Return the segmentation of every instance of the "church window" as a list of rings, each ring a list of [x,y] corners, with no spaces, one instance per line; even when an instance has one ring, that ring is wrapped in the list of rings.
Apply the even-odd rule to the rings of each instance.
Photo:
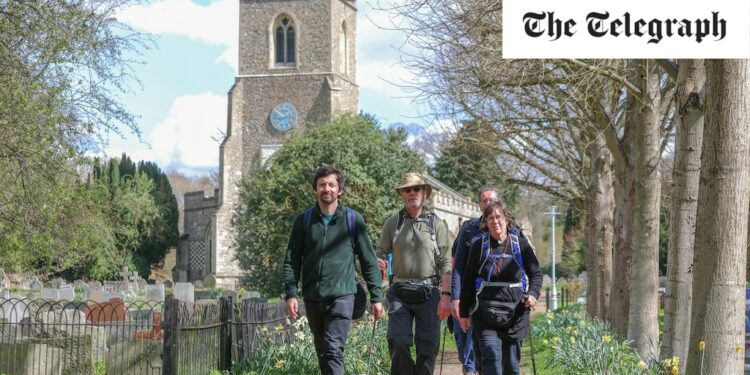
[[[342,23],[341,27],[340,36],[339,46],[340,58],[340,70],[344,75],[348,75],[349,53],[348,38],[346,30],[346,24]]]
[[[274,33],[275,65],[280,66],[294,66],[296,62],[295,57],[295,28],[293,23],[289,17],[281,15],[275,24]]]

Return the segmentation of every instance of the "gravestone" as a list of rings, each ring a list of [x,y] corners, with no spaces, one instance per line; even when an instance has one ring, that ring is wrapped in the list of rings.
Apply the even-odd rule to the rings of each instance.
[[[88,290],[88,295],[86,299],[95,302],[99,303],[108,301],[105,297],[106,295],[104,291],[105,290],[92,288]]]
[[[85,310],[85,317],[94,324],[101,322],[120,321],[124,321],[126,317],[125,307],[122,299],[118,298],[113,298],[108,302],[89,305]]]
[[[158,283],[154,285],[145,285],[145,297],[147,301],[165,301],[165,289],[163,284]]]
[[[59,299],[66,300],[71,300],[69,301],[75,300],[75,291],[71,285],[63,285],[59,290],[58,288],[58,293]]]
[[[50,284],[51,288],[59,289],[62,286],[66,284],[65,280],[61,278],[55,278],[51,280],[50,279]]]
[[[120,290],[120,283],[115,281],[104,281],[104,285],[103,285],[105,293],[106,292],[111,292],[115,291]]]
[[[42,299],[53,300],[59,300],[60,298],[59,289],[53,288],[43,288],[41,292],[41,297]]]
[[[122,292],[109,292],[105,294],[104,299],[108,302],[113,300],[114,299],[119,299],[123,301],[125,300],[126,294]]]
[[[200,288],[203,287],[203,281],[201,280],[194,280],[192,283],[193,286],[196,287]]]
[[[243,298],[244,299],[260,298],[260,293],[256,291],[248,291],[244,293]]]
[[[95,287],[100,288],[102,287],[102,283],[99,281],[95,281],[97,280],[90,282],[90,286],[94,286]]]
[[[215,288],[216,286],[216,277],[212,274],[207,274],[203,279],[203,286],[207,288]]]
[[[30,284],[30,289],[34,291],[41,291],[44,287],[42,283],[38,280],[35,276]]]
[[[173,291],[176,300],[194,302],[194,288],[193,284],[185,282],[179,282],[174,284]]]
[[[166,288],[172,288],[173,286],[173,282],[170,280],[165,280],[163,283],[163,284],[165,287]]]
[[[146,280],[139,278],[137,281],[138,288],[139,292],[141,291],[145,291],[147,284]]]
[[[2,311],[2,317],[5,321],[9,323],[16,324],[20,323],[22,319],[29,317],[28,306],[27,302],[25,300],[15,299],[8,299],[10,300],[3,301],[0,305],[0,311]]]

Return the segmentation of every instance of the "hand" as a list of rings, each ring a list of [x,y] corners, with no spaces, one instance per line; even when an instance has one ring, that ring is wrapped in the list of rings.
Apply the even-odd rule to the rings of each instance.
[[[441,295],[440,301],[438,307],[438,315],[441,321],[445,319],[449,316],[451,315],[451,303],[450,296],[445,295]]]
[[[388,267],[388,263],[386,260],[378,258],[378,265],[380,269],[382,272],[386,271]]]
[[[460,300],[452,300],[452,315],[455,320],[459,320],[460,319],[459,312],[459,304]]]
[[[471,325],[471,319],[469,318],[465,318],[461,317],[460,319],[459,317],[459,323],[461,328],[464,332],[468,332],[467,331]]]
[[[524,300],[524,306],[527,308],[533,308],[535,305],[537,301],[535,297],[530,295],[528,296],[526,296]]]
[[[286,310],[287,314],[292,320],[296,320],[298,317],[298,302],[296,298],[290,298],[286,300]]]
[[[371,312],[374,317],[376,321],[381,319],[384,311],[383,304],[379,302],[375,303],[371,303]]]

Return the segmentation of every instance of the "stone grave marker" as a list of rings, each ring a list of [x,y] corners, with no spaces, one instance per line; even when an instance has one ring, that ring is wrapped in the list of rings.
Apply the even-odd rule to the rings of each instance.
[[[44,287],[42,283],[38,280],[35,276],[30,284],[30,289],[36,291],[41,291]]]
[[[165,280],[163,283],[163,284],[165,287],[166,288],[172,288],[173,286],[173,282],[170,280]]]
[[[147,284],[146,280],[140,278],[137,280],[138,290],[141,291],[145,291]]]
[[[260,293],[256,291],[248,291],[246,292],[245,292],[242,298],[245,299],[260,298]]]
[[[51,288],[59,289],[61,286],[66,284],[65,280],[61,278],[55,278],[51,280],[50,279],[50,284]]]
[[[203,279],[203,286],[207,288],[215,288],[216,286],[216,277],[212,274],[207,274]]]
[[[105,294],[104,290],[100,289],[96,289],[92,288],[93,289],[89,289],[86,299],[99,303],[106,302],[109,301],[105,299],[106,294]]]
[[[145,285],[145,297],[147,301],[164,301],[165,297],[165,289],[163,284],[158,283],[154,285]]]
[[[43,288],[41,292],[41,297],[42,299],[55,300],[59,300],[60,298],[59,289],[53,288]]]
[[[102,283],[99,281],[95,281],[97,280],[90,282],[90,286],[92,286],[100,288],[102,287]]]
[[[75,300],[75,291],[71,285],[63,285],[62,287],[58,289],[58,293],[59,299],[68,300],[73,301],[71,300]]]
[[[193,286],[196,287],[200,288],[203,287],[203,281],[201,280],[194,280],[192,283]]]
[[[107,302],[89,305],[85,310],[85,315],[88,320],[95,324],[100,322],[119,321],[124,321],[126,317],[125,307],[122,299],[118,298],[114,298]]]
[[[185,282],[179,282],[174,284],[173,291],[176,300],[194,302],[194,288],[193,284]]]
[[[114,299],[119,299],[123,301],[125,300],[126,293],[122,292],[107,292],[109,293],[105,293],[104,299],[108,302],[113,300]]]
[[[16,324],[20,323],[22,319],[29,317],[28,309],[28,305],[26,301],[21,299],[8,299],[10,300],[3,301],[0,305],[0,311],[2,311],[2,317],[5,321],[9,323]]]

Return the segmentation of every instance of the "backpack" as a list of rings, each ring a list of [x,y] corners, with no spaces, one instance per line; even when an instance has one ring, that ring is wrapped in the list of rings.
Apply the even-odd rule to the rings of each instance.
[[[437,256],[440,256],[440,250],[437,243],[435,225],[435,219],[436,215],[432,212],[430,212],[425,215],[428,219],[428,228],[431,238],[433,244],[433,248]],[[404,213],[403,209],[398,212],[398,219],[396,229],[391,239],[391,248],[393,247],[393,243],[400,233],[403,227],[405,219]],[[387,256],[388,270],[387,270],[389,279],[391,279],[393,275],[392,268],[392,251],[388,251]]]
[[[367,301],[366,296],[366,292],[361,283],[355,280],[357,288],[355,296],[354,307],[352,315],[352,319],[355,320],[359,319],[363,316],[366,309],[366,305]],[[352,208],[346,207],[346,215],[347,230],[352,248],[353,252],[355,249],[355,244],[354,240],[356,225],[356,219],[355,212]],[[312,225],[312,215],[315,207],[309,207],[303,214],[303,229],[306,233]],[[356,274],[356,259],[354,259],[354,268]]]

